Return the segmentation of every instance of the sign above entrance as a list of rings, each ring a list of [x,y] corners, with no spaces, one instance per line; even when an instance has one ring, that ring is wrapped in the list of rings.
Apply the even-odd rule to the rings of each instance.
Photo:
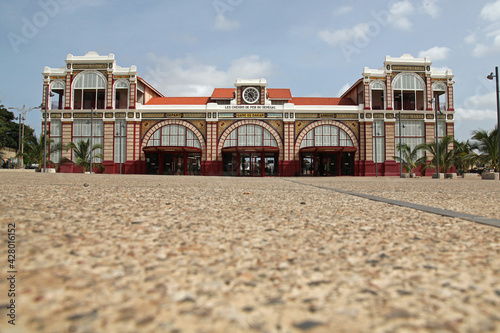
[[[283,118],[283,113],[219,113],[218,116],[220,118],[279,118],[277,119]]]
[[[275,105],[228,105],[224,107],[226,111],[227,110],[275,110],[277,109]]]

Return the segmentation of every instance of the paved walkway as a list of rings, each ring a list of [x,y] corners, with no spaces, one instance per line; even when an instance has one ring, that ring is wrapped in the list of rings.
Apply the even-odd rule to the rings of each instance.
[[[16,327],[7,323],[8,288],[7,245],[2,252],[2,273],[5,278],[0,279],[0,332],[496,332],[500,331],[500,229],[456,218],[451,218],[332,191],[318,186],[372,195],[497,219],[500,200],[500,184],[494,181],[379,178],[266,178],[178,177],[19,173],[1,173],[0,178],[1,200],[0,204],[3,244],[7,244],[7,225],[16,223]]]

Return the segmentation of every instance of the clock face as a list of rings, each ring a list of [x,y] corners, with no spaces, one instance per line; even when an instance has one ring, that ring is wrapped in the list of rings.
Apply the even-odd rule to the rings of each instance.
[[[254,87],[247,87],[243,92],[243,99],[246,103],[250,104],[254,104],[255,103],[259,100],[260,96],[259,90]]]

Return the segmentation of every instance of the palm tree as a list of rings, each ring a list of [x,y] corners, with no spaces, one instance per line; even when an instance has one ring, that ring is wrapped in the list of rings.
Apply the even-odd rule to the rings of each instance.
[[[421,148],[428,152],[432,155],[432,159],[429,164],[424,167],[426,168],[433,167],[437,170],[437,161],[439,161],[439,173],[443,172],[447,172],[453,165],[454,159],[454,149],[448,149],[449,145],[454,142],[453,136],[447,135],[438,141],[438,146],[439,153],[438,160],[436,159],[437,153],[436,144],[435,142],[431,143],[422,144]]]
[[[479,153],[479,160],[487,166],[493,169],[498,172],[499,170],[498,159],[499,155],[498,138],[498,126],[490,132],[483,130],[475,130],[471,133],[473,134],[472,139],[476,141],[472,143],[471,148],[477,150]]]
[[[465,141],[458,141],[454,140],[454,167],[462,173],[469,171],[478,161],[479,155],[473,150],[469,140]]]
[[[93,158],[103,159],[103,154],[101,153],[97,154],[93,152],[99,149],[103,149],[103,146],[100,144],[94,144],[90,150],[90,141],[89,139],[85,141],[79,141],[75,144],[74,142],[70,142],[65,148],[65,150],[73,149],[73,154],[75,158],[75,165],[80,166],[83,173],[89,171],[90,167],[90,160],[92,154]],[[104,165],[97,163],[91,163],[96,167],[100,169],[101,171],[104,170]],[[64,162],[73,162],[65,158]]]
[[[47,139],[47,152],[48,153],[44,154],[44,146],[45,135],[42,133],[40,136],[39,140],[28,137],[24,143],[26,150],[23,154],[23,159],[26,159],[27,164],[38,164],[37,170],[40,171],[44,164],[44,155],[46,159],[46,164],[49,165],[56,166],[56,163],[50,159],[51,154],[58,152],[62,150],[62,144],[54,144],[54,139]]]
[[[425,164],[426,160],[425,156],[418,158],[418,152],[422,149],[421,145],[415,146],[412,150],[409,145],[405,143],[405,144],[397,144],[397,150],[401,152],[402,157],[394,156],[396,162],[402,163],[404,168],[406,172],[410,174],[410,178],[414,177],[413,171],[418,167]]]

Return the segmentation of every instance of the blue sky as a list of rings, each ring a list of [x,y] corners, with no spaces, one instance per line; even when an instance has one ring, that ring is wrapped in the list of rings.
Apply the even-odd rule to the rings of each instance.
[[[430,56],[435,68],[451,68],[455,75],[456,137],[461,140],[468,139],[473,129],[492,129],[496,123],[495,83],[485,78],[500,63],[500,1],[404,0],[379,1],[261,0],[147,0],[143,1],[109,0],[19,0],[0,2],[0,45],[2,49],[0,99],[5,106],[28,107],[40,105],[42,93],[42,71],[44,66],[62,67],[67,54],[84,55],[91,50],[103,55],[114,53],[119,66],[126,67],[136,64],[140,75],[167,96],[208,96],[215,87],[233,87],[237,78],[266,78],[270,88],[290,88],[294,96],[314,96],[337,97],[360,78],[364,67],[381,68],[386,55],[397,57],[407,53],[417,57]],[[41,113],[35,110],[28,114],[27,124],[40,131]]]

